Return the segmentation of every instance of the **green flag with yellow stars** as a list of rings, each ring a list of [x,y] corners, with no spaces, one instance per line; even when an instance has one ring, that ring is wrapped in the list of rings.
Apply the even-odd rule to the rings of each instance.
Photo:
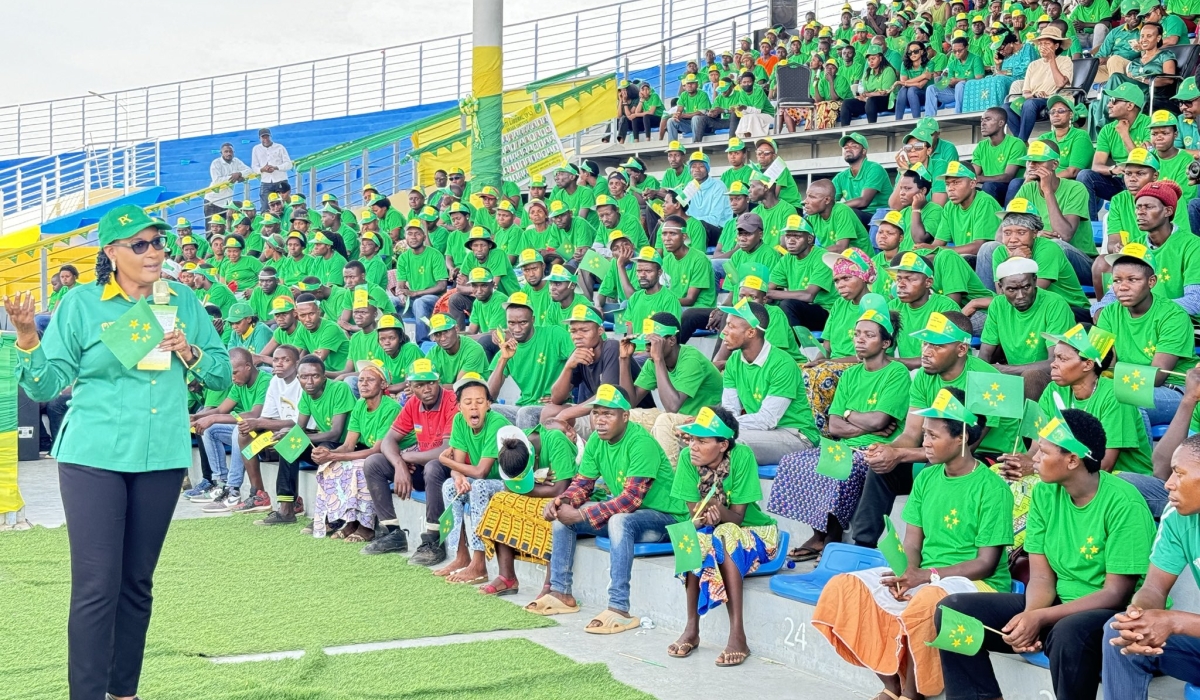
[[[439,526],[439,544],[443,543],[450,532],[452,531],[454,523],[454,515],[451,507],[447,506],[440,517],[438,522]]]
[[[1123,403],[1145,408],[1154,407],[1154,380],[1158,370],[1152,366],[1144,366],[1131,363],[1117,362],[1113,370],[1114,392],[1117,400]]]
[[[793,330],[798,341],[800,348],[814,348],[823,349],[819,342],[811,331],[805,327],[801,326],[794,326]]]
[[[1040,406],[1032,400],[1026,399],[1021,426],[1021,436],[1033,440],[1037,440],[1039,431],[1047,423],[1047,418],[1041,410]]]
[[[893,522],[888,515],[884,515],[885,533],[878,543],[879,550],[896,576],[902,576],[908,567],[908,558],[901,541],[897,533]]]
[[[164,333],[147,301],[143,298],[101,332],[100,339],[110,350],[126,370],[135,366],[163,340]]]
[[[1014,419],[1022,417],[1024,406],[1024,378],[1019,375],[1007,375],[996,373],[969,372],[965,392],[967,398],[966,409],[978,415],[983,415]]]
[[[612,263],[608,259],[601,255],[594,249],[589,248],[581,259],[579,269],[586,271],[602,279],[606,276]]]
[[[820,456],[816,469],[817,473],[821,474],[840,481],[845,481],[852,472],[852,449],[847,448],[839,441],[823,437],[820,441]]]
[[[690,519],[677,523],[666,527],[673,548],[676,574],[684,574],[699,569],[703,561],[703,555],[701,551],[698,533],[693,521]]]
[[[984,632],[984,625],[980,620],[942,605],[940,607],[942,613],[939,633],[932,642],[925,642],[928,646],[966,655],[975,655],[982,647]]]
[[[307,435],[299,425],[294,426],[278,440],[275,446],[276,451],[280,457],[289,462],[294,462],[302,455],[304,451],[311,443]]]

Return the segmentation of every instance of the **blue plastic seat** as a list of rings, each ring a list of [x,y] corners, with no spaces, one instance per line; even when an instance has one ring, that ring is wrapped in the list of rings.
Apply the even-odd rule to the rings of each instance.
[[[1091,226],[1092,230],[1094,243],[1098,246],[1104,243],[1105,236],[1104,229],[1104,224],[1101,222],[1091,222]]]
[[[1095,290],[1094,286],[1086,285],[1081,285],[1083,293],[1090,298],[1095,298]]]
[[[812,331],[812,334],[815,339],[820,340],[822,339],[822,331],[818,330],[819,331]]]
[[[777,595],[814,606],[825,586],[833,576],[887,565],[886,561],[877,550],[841,543],[830,543],[825,547],[816,569],[808,573],[776,576],[771,579],[770,590]]]
[[[762,479],[773,479],[777,476],[778,464],[772,464],[770,465],[760,465],[758,468],[759,477]]]
[[[1170,425],[1153,425],[1151,428],[1151,438],[1155,440],[1161,439],[1166,433]]]
[[[702,329],[694,332],[692,337],[706,337],[716,335],[716,332],[706,329]]]
[[[634,557],[669,555],[673,553],[673,548],[670,541],[658,543],[639,543],[634,545]],[[598,548],[606,552],[610,551],[610,539],[605,537],[596,537],[595,541]]]
[[[432,348],[436,346],[435,342],[428,340],[421,343],[419,347],[420,350],[423,355],[427,355]]]
[[[981,346],[981,338],[979,337],[972,336],[970,343],[971,347],[978,350]]]
[[[1186,684],[1184,692],[1184,700],[1200,700],[1200,686],[1192,684]]]
[[[308,461],[301,460],[297,466],[300,471],[312,471],[317,469],[317,465]]]
[[[790,536],[788,532],[781,530],[776,555],[767,563],[761,566],[748,576],[753,577],[771,575],[777,573],[787,561],[787,554],[790,542]]]
[[[411,492],[411,498],[415,501],[422,503],[426,503],[426,495],[424,491],[419,491],[415,490]]]
[[[1048,670],[1050,666],[1048,659],[1043,652],[1039,651],[1038,652],[1026,653],[1022,653],[1021,656],[1029,663]]]
[[[606,332],[613,332],[614,328],[614,323],[606,320],[603,324],[603,327]]]

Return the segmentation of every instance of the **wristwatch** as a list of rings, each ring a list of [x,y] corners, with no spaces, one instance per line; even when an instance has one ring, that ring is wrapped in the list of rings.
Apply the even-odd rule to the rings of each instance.
[[[940,582],[941,578],[936,569],[931,567],[930,570],[930,584],[936,584]]]
[[[848,421],[850,416],[853,412],[851,409],[847,409],[842,415],[843,419]]]

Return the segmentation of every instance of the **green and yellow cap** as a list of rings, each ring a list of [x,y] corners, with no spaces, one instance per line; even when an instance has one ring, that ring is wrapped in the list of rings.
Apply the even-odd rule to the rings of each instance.
[[[189,235],[180,237],[178,241],[180,248],[190,245],[194,246],[198,246],[197,238]]]
[[[325,204],[319,211],[323,214],[327,214],[340,215],[341,211],[337,208],[329,204]]]
[[[701,162],[709,166],[710,162],[708,155],[703,152],[698,150],[692,153],[688,159],[689,162]]]
[[[1151,115],[1151,119],[1150,128],[1165,127],[1174,127],[1178,130],[1178,121],[1175,115],[1166,110],[1155,110]]]
[[[537,174],[539,175],[530,175],[530,188],[539,187],[543,188],[547,186],[546,180],[543,175]]]
[[[858,321],[870,321],[878,324],[890,334],[894,334],[894,327],[891,320],[890,314],[885,311],[881,311],[875,308],[868,308],[859,316]]]
[[[497,211],[503,211],[515,214],[516,212],[516,207],[509,199],[501,200],[497,206]]]
[[[373,371],[379,374],[382,380],[389,386],[392,382],[392,373],[384,364],[382,360],[378,359],[364,359],[362,360],[357,360],[354,365],[356,372],[361,373],[365,371]]]
[[[358,285],[353,289],[352,298],[352,309],[369,308],[372,306],[369,296],[369,291],[366,285]]]
[[[718,308],[723,312],[730,315],[736,316],[747,322],[751,328],[760,328],[761,325],[751,309],[749,297],[740,299],[732,306],[719,306]],[[742,284],[745,284],[743,279]]]
[[[262,223],[263,226],[272,225],[280,225],[281,223],[280,218],[270,213],[263,214]]]
[[[360,225],[374,222],[379,220],[371,210],[365,209],[360,212],[359,221]]]
[[[317,231],[313,233],[311,240],[313,244],[319,244],[332,245],[332,240],[321,231]]]
[[[618,205],[615,199],[608,195],[603,194],[596,196],[594,204],[596,208],[603,206],[610,206],[617,207]]]
[[[890,210],[880,222],[880,225],[884,224],[888,224],[895,227],[901,231],[901,233],[906,233],[907,228],[901,210]]]
[[[568,323],[583,322],[591,322],[603,328],[603,319],[591,306],[583,304],[576,304],[571,310],[567,318]]]
[[[285,240],[297,239],[304,245],[307,241],[306,236],[301,232],[297,230],[290,230]]]
[[[1200,88],[1197,87],[1197,82],[1195,76],[1190,76],[1181,82],[1177,91],[1173,99],[1177,101],[1190,101],[1200,97]]]
[[[311,292],[318,289],[323,285],[320,281],[309,283],[301,281],[292,286],[303,292]]]
[[[1154,252],[1150,250],[1147,246],[1141,243],[1128,243],[1123,246],[1121,252],[1113,254],[1108,254],[1104,256],[1109,265],[1114,265],[1123,258],[1132,258],[1143,262],[1157,272]]]
[[[867,138],[856,132],[852,132],[843,136],[839,139],[839,146],[844,147],[847,143],[852,142],[859,144],[862,148],[867,149],[868,145]]]
[[[666,147],[665,152],[675,152],[684,153],[685,151],[681,143],[677,140],[673,140],[668,143],[667,149]]]
[[[996,215],[1001,218],[1010,213],[1019,213],[1030,214],[1036,216],[1040,216],[1040,212],[1028,199],[1019,197],[1011,200],[1003,211],[997,213]]]
[[[1102,92],[1112,98],[1126,101],[1131,103],[1140,108],[1144,107],[1147,96],[1143,93],[1141,88],[1130,82],[1126,82],[1112,88],[1105,88]]]
[[[409,229],[416,229],[421,231],[425,231],[425,227],[423,221],[417,218],[412,218],[407,221],[405,226],[406,230]]]
[[[577,280],[577,276],[570,273],[562,264],[556,264],[551,267],[550,272],[544,279],[548,282],[575,283]]]
[[[143,211],[141,207],[134,205],[123,205],[114,208],[105,214],[101,219],[98,226],[98,241],[101,246],[108,245],[116,241],[132,237],[147,228],[153,228],[160,231],[171,231],[171,226],[160,219],[150,216]]]
[[[456,392],[468,386],[477,385],[486,387],[487,383],[479,373],[475,372],[466,372],[454,383],[453,387]]]
[[[1090,450],[1076,438],[1058,409],[1056,404],[1051,403],[1052,412],[1047,421],[1038,433],[1038,437],[1074,454],[1082,459],[1091,456]]]
[[[1076,349],[1083,358],[1100,363],[1115,344],[1115,336],[1111,333],[1094,325],[1091,332],[1086,331],[1081,323],[1076,325],[1061,335],[1046,333],[1041,333],[1042,337],[1053,342],[1066,344]]]
[[[479,197],[490,197],[498,199],[499,197],[499,192],[496,187],[489,185],[482,187],[479,193]]]
[[[237,302],[230,306],[229,310],[225,319],[228,322],[233,323],[238,322],[255,315],[249,304],[245,302]]]
[[[475,267],[470,270],[468,274],[468,282],[473,284],[478,283],[491,283],[494,279],[493,275],[486,269],[481,267]]]
[[[279,193],[273,192],[268,194],[267,199],[269,205],[272,202],[282,202],[282,198]]]
[[[415,214],[415,218],[419,219],[426,222],[438,220],[439,214],[436,208],[432,206],[426,205],[419,212]]]
[[[681,84],[685,85],[689,84],[698,83],[698,79],[696,75],[689,73],[682,77]]]
[[[662,257],[656,249],[650,246],[643,246],[637,253],[634,259],[636,261],[648,262],[656,264],[661,268],[662,264]]]
[[[234,249],[241,249],[245,246],[236,238],[230,236],[224,238],[225,244],[227,248]]]
[[[924,417],[952,420],[970,424],[976,423],[977,417],[966,409],[964,405],[960,402],[946,389],[940,389],[932,404],[926,409],[915,411],[914,414]]]
[[[746,146],[744,141],[737,137],[731,137],[727,143],[726,152],[736,152],[745,150]]]
[[[523,306],[532,309],[534,308],[527,292],[519,291],[512,294],[504,304],[504,308],[508,308],[514,306]]]
[[[693,422],[679,426],[678,430],[686,434],[703,438],[719,438],[732,439],[734,434],[732,429],[719,418],[712,409],[706,406],[701,409]]]
[[[887,269],[894,271],[903,271],[916,272],[932,278],[934,276],[933,271],[925,260],[915,252],[911,251],[903,253],[899,264],[891,266]]]
[[[749,196],[749,190],[745,183],[740,180],[736,180],[730,184],[727,191],[727,196]]]
[[[554,217],[571,213],[571,211],[563,201],[559,200],[554,200],[549,203],[549,214]]]
[[[451,203],[451,205],[447,208],[447,212],[450,214],[458,213],[463,214],[469,217],[471,214],[471,209],[466,205],[461,202],[456,201]]]
[[[489,230],[481,226],[473,226],[470,231],[464,245],[465,248],[470,248],[472,244],[477,241],[487,241],[493,249],[497,246],[493,239]]]
[[[215,214],[210,217],[209,222],[210,224],[224,226],[226,225],[226,220],[222,214]]]
[[[619,390],[613,384],[602,384],[598,389],[593,403],[598,406],[623,410],[627,411],[631,409],[629,402]]]
[[[295,300],[289,295],[281,295],[272,299],[271,306],[271,314],[277,314],[295,310]]]
[[[609,234],[608,240],[610,244],[620,239],[624,239],[632,242],[629,236],[619,229],[613,229]]]
[[[381,316],[377,322],[377,330],[390,329],[397,329],[402,328],[402,324],[393,314],[386,314]]]
[[[782,232],[785,236],[788,233],[803,233],[816,236],[811,226],[804,217],[798,214],[788,215]]]
[[[430,334],[434,334],[455,328],[456,324],[453,318],[445,314],[438,313],[427,319],[427,324]]]
[[[241,204],[239,208],[243,211],[251,211],[256,209],[255,204],[250,200],[244,200]]]
[[[544,264],[544,260],[540,254],[536,249],[526,248],[519,253],[517,266],[520,268],[533,264]]]
[[[910,336],[934,345],[944,345],[954,343],[969,343],[971,335],[949,321],[946,316],[938,312],[933,312],[927,320],[925,327],[909,334]]]
[[[750,262],[743,265],[738,269],[739,278],[739,287],[744,287],[758,291],[767,292],[770,274],[770,268],[762,263],[754,262]]]
[[[360,232],[359,239],[367,241],[371,241],[378,245],[380,244],[380,238],[378,233],[373,231],[368,230]]]
[[[939,175],[937,179],[961,178],[976,180],[976,174],[969,166],[959,161],[952,161],[947,164],[946,173]]]
[[[1135,165],[1152,168],[1157,171],[1160,171],[1160,162],[1154,153],[1144,148],[1135,148],[1130,151],[1126,159],[1121,165]]]
[[[1056,161],[1060,159],[1060,155],[1050,148],[1045,141],[1038,139],[1030,142],[1028,147],[1026,156],[1021,160],[1024,162],[1041,162]]]
[[[411,363],[406,369],[406,373],[405,377],[406,381],[439,381],[440,378],[431,361],[425,358],[420,358]]]

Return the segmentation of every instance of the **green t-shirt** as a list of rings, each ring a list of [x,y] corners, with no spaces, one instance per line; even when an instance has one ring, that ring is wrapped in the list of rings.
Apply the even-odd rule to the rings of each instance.
[[[756,460],[753,451],[745,444],[736,444],[729,454],[729,473],[721,483],[721,491],[725,494],[727,506],[746,505],[742,523],[742,527],[770,526],[776,523],[775,519],[764,513],[758,503],[763,497]],[[700,476],[697,467],[692,463],[690,449],[684,449],[679,456],[671,496],[685,503],[699,503],[704,497],[699,490]]]
[[[752,210],[761,217],[764,226],[763,233],[763,244],[772,247],[778,245],[788,218],[798,213],[797,208],[790,203],[780,200],[774,207],[768,208],[760,204]],[[735,238],[736,236],[736,218],[735,220]]]
[[[350,335],[347,358],[354,363],[365,360],[370,360],[383,353],[378,341],[377,330],[366,332],[360,330]]]
[[[325,360],[325,366],[328,371],[339,372],[344,369],[349,350],[349,342],[345,331],[333,321],[327,318],[323,318],[315,331],[309,331],[309,342],[308,351],[313,352],[326,349],[330,351]]]
[[[696,416],[701,408],[720,405],[723,383],[721,375],[714,364],[701,352],[691,345],[681,345],[675,368],[667,372],[670,382],[676,391],[688,397],[682,404],[679,412],[684,415]],[[658,389],[658,382],[655,363],[652,359],[648,359],[641,369],[634,386],[650,391]]]
[[[652,482],[642,502],[642,507],[673,515],[681,519],[688,512],[685,504],[672,495],[674,472],[662,448],[644,427],[631,421],[622,436],[614,443],[601,439],[598,433],[592,433],[585,445],[578,471],[578,476],[594,480],[601,477],[613,494],[623,492],[626,478],[650,478]]]
[[[1113,379],[1101,376],[1091,396],[1086,399],[1076,399],[1072,387],[1049,383],[1038,401],[1044,413],[1051,415],[1055,407],[1054,396],[1059,396],[1066,408],[1075,408],[1085,411],[1098,419],[1104,427],[1107,449],[1120,449],[1113,471],[1131,472],[1142,474],[1152,474],[1151,445],[1139,409],[1135,406],[1117,401],[1114,390]]]
[[[1095,147],[1086,131],[1075,127],[1069,127],[1067,133],[1061,138],[1057,137],[1056,132],[1052,129],[1038,137],[1042,140],[1051,141],[1057,144],[1059,148],[1059,164],[1056,172],[1060,173],[1069,167],[1075,167],[1081,170],[1091,168],[1095,151]]]
[[[1097,137],[1095,151],[1108,153],[1114,163],[1122,163],[1128,158],[1128,150],[1115,128],[1117,122],[1113,121],[1103,126]],[[1130,126],[1129,133],[1131,139],[1134,144],[1140,144],[1148,142],[1150,138],[1150,118],[1145,114],[1139,114]],[[1119,30],[1112,30],[1106,39],[1106,44]]]
[[[429,351],[427,356],[443,384],[453,384],[463,372],[475,372],[487,377],[488,363],[485,352],[481,345],[474,339],[460,334],[460,346],[458,352],[454,354],[447,353],[440,345],[435,344]]]
[[[919,211],[919,219],[927,234],[932,238],[939,231],[943,217],[944,207],[929,199]],[[901,219],[904,225],[905,232],[899,245],[898,252],[907,252],[914,249],[914,242],[912,236],[913,207],[909,206],[901,210]],[[877,268],[877,272],[884,272]]]
[[[419,254],[415,253],[410,249],[398,256],[395,267],[398,280],[407,282],[410,290],[419,290],[431,288],[438,282],[447,278],[447,273],[444,256],[432,247],[426,246]]]
[[[933,265],[934,275],[932,288],[935,293],[946,295],[957,293],[963,295],[962,303],[980,298],[993,296],[993,293],[984,286],[973,268],[953,248],[939,247],[925,252],[933,257]]]
[[[1079,221],[1068,242],[1082,252],[1094,257],[1097,251],[1092,232],[1089,210],[1089,192],[1082,183],[1069,179],[1061,179],[1054,194],[1060,209],[1064,215],[1074,215],[1079,217]],[[1022,185],[1015,196],[1027,199],[1038,211],[1043,213],[1043,225],[1049,229],[1050,221],[1046,201],[1038,182],[1034,181]]]
[[[873,250],[868,232],[854,211],[844,204],[834,202],[829,218],[825,219],[818,215],[811,215],[805,217],[812,228],[819,246],[826,248],[841,240],[850,239],[849,245],[864,251],[869,251]]]
[[[904,522],[921,528],[924,536],[920,564],[922,568],[945,568],[976,559],[979,548],[1011,545],[1013,541],[1013,494],[1005,480],[978,461],[973,471],[958,477],[947,477],[944,465],[931,465],[922,470],[915,478],[911,493],[903,511]],[[982,580],[996,592],[1007,592],[1012,585],[1006,557],[1000,556],[995,572]]]
[[[1162,571],[1178,576],[1182,574],[1189,567],[1195,581],[1200,584],[1200,514],[1182,515],[1174,508],[1170,507],[1163,513],[1157,537],[1154,542],[1149,561]]]
[[[1088,308],[1089,304],[1072,266],[1059,246],[1050,240],[1039,237],[1034,239],[1032,250],[1032,258],[1038,265],[1037,279],[1047,279],[1052,281],[1044,290],[1061,295],[1069,305],[1078,308]],[[996,248],[993,258],[993,274],[1000,264],[1007,260],[1009,256],[1006,248],[1001,246]]]
[[[223,316],[227,316],[230,308],[237,300],[231,290],[224,284],[218,282],[212,284],[208,290],[197,290],[198,297],[202,304],[212,304],[216,306],[220,309]]]
[[[349,414],[353,409],[356,401],[348,385],[343,382],[331,380],[326,380],[324,390],[319,398],[314,399],[306,392],[302,393],[298,409],[300,415],[310,417],[315,423],[317,432],[327,432],[331,430],[333,418],[338,415]],[[345,437],[346,427],[344,424],[342,433],[336,437],[335,441],[340,443]]]
[[[629,298],[627,307],[622,314],[622,320],[632,324],[631,328],[638,330],[642,328],[643,320],[659,312],[671,313],[677,318],[682,317],[682,309],[676,295],[664,287],[660,287],[659,291],[652,295],[641,289],[637,289],[633,295]]]
[[[567,260],[571,260],[578,248],[588,248],[594,244],[596,237],[596,231],[588,222],[572,217],[570,231],[565,231],[554,225],[549,228],[547,247],[554,249]]]
[[[711,262],[704,252],[704,247],[689,247],[682,259],[677,259],[674,254],[664,252],[662,270],[670,279],[668,288],[678,299],[682,299],[690,288],[696,288],[700,291],[693,306],[697,308],[712,308],[716,302],[716,288],[715,275]]]
[[[945,71],[947,79],[969,80],[982,78],[984,74],[984,67],[983,62],[979,56],[973,53],[968,53],[965,61],[961,61],[955,56],[951,55],[946,57]],[[944,87],[948,84],[948,80],[939,81],[939,87]],[[1023,143],[1018,141],[1022,146],[1021,156],[1025,155]],[[992,173],[984,173],[987,175]]]
[[[345,309],[352,308],[353,296],[353,292],[340,286],[329,286],[329,295],[323,300],[317,301],[322,313],[325,317],[336,321],[340,319],[342,313]]]
[[[380,398],[380,402],[374,411],[370,410],[365,399],[361,399],[356,402],[351,412],[348,423],[347,432],[358,434],[358,443],[368,448],[373,447],[377,441],[386,436],[401,409],[401,405],[392,398],[386,395]]]
[[[471,324],[477,324],[479,333],[486,333],[496,329],[504,329],[507,323],[505,306],[509,296],[498,291],[493,291],[492,295],[485,301],[477,299],[473,302],[469,320]]]
[[[1024,549],[1031,554],[1044,554],[1056,576],[1056,591],[1063,604],[1102,590],[1107,574],[1144,576],[1148,570],[1151,547],[1155,537],[1154,522],[1144,500],[1134,486],[1108,473],[1100,472],[1098,490],[1090,502],[1082,507],[1076,505],[1062,485],[1040,482],[1033,488],[1026,524]]]
[[[272,330],[264,323],[255,323],[247,336],[243,337],[232,332],[232,324],[227,325],[226,329],[231,332],[229,339],[226,344],[227,348],[242,347],[253,353],[260,353],[272,339]]]
[[[863,210],[869,213],[873,213],[881,207],[887,207],[888,196],[893,186],[891,181],[883,167],[877,163],[868,159],[864,159],[857,176],[853,175],[849,167],[836,174],[832,180],[839,201],[843,202],[861,197],[865,189],[872,189],[876,191],[875,195]]]
[[[1197,190],[1196,186],[1189,183],[1187,172],[1188,167],[1195,160],[1192,155],[1183,150],[1179,150],[1173,157],[1168,158],[1158,155],[1159,163],[1159,180],[1170,180],[1180,186],[1183,194],[1178,201],[1189,201],[1195,198]],[[1186,205],[1181,208],[1186,209]]]
[[[250,295],[248,302],[259,321],[265,323],[273,321],[271,310],[271,303],[276,297],[288,294],[288,290],[282,284],[278,285],[273,293],[269,295],[263,292],[260,287],[256,287]]]
[[[724,268],[726,274],[721,287],[726,291],[731,291],[736,295],[740,281],[739,272],[745,264],[753,262],[765,265],[769,270],[773,270],[780,260],[783,254],[781,248],[768,246],[763,242],[754,251],[750,252],[740,249],[735,250],[725,263]]]
[[[535,325],[544,326],[553,326],[562,325],[566,326],[565,321],[573,308],[577,305],[593,306],[591,300],[575,291],[572,298],[565,307],[551,299],[549,303],[541,309],[535,321]]]
[[[712,106],[711,101],[707,93],[702,90],[697,90],[696,94],[683,93],[679,96],[676,105],[678,108],[679,113],[688,114],[709,110]]]
[[[331,285],[343,285],[343,270],[347,261],[339,254],[334,252],[327,258],[313,256],[310,265],[310,274],[319,278],[322,284]]]
[[[298,260],[289,256],[274,261],[273,266],[276,270],[281,286],[289,288],[298,284],[304,277],[312,275],[312,268],[313,258],[303,254]]]
[[[369,359],[381,361],[392,377],[393,383],[399,383],[406,374],[407,370],[414,361],[424,357],[417,345],[410,341],[402,344],[393,358],[380,348],[375,351],[375,355]]]
[[[998,369],[970,354],[961,374],[951,381],[946,381],[939,375],[933,375],[922,370],[914,373],[909,402],[910,410],[922,410],[931,406],[938,392],[943,388],[953,387],[965,391],[968,374],[972,372],[994,373],[998,375]],[[1020,419],[1011,419],[988,416],[986,423],[989,429],[977,449],[977,453],[1000,454],[1012,452],[1020,427]]]
[[[723,388],[736,390],[740,402],[745,412],[751,414],[759,412],[766,397],[772,396],[788,399],[790,403],[777,425],[781,428],[795,428],[815,445],[819,436],[805,392],[803,378],[795,360],[783,350],[773,345],[763,349],[767,354],[766,359],[758,358],[755,364],[745,360],[740,349],[733,352],[727,362],[723,376]]]
[[[1138,318],[1133,318],[1127,308],[1117,303],[1111,304],[1102,310],[1097,320],[1097,326],[1114,334],[1115,338],[1114,352],[1118,361],[1150,366],[1156,353],[1172,354],[1180,358],[1174,368],[1175,372],[1184,373],[1197,363],[1191,320],[1181,306],[1172,301],[1154,295],[1149,310]],[[1165,383],[1181,386],[1184,382],[1183,376],[1167,375]]]
[[[218,273],[224,282],[232,287],[236,286],[237,291],[244,291],[255,287],[258,275],[263,265],[256,257],[243,254],[236,263],[226,260],[218,267]]]
[[[496,435],[501,427],[512,425],[502,414],[489,410],[478,433],[471,429],[461,413],[454,416],[448,446],[466,453],[468,463],[474,466],[480,464],[483,459],[496,459],[498,455]],[[498,462],[494,461],[485,479],[498,479],[500,475]]]
[[[503,376],[513,378],[520,390],[520,397],[517,402],[517,406],[531,406],[540,405],[541,399],[550,395],[550,390],[560,373],[567,359],[575,349],[567,330],[561,326],[537,327],[531,338],[524,343],[518,343],[515,354],[505,366]],[[495,369],[502,355],[498,352],[489,366],[489,373]]]
[[[821,339],[829,342],[830,348],[830,357],[855,357],[855,350],[853,340],[853,333],[858,320],[863,315],[859,304],[847,301],[838,294],[830,306],[829,315]]]
[[[996,346],[1003,349],[1006,362],[1011,365],[1024,365],[1043,361],[1049,358],[1049,350],[1054,343],[1043,338],[1041,333],[1061,334],[1075,325],[1074,315],[1067,303],[1058,294],[1049,294],[1044,290],[1038,289],[1032,306],[1024,312],[1017,311],[1002,294],[997,294],[988,310],[981,338],[981,344]]]
[[[1026,155],[1026,144],[1012,135],[1006,135],[998,146],[992,144],[991,140],[986,138],[978,142],[973,151],[972,162],[981,167],[983,176],[995,176],[1003,174],[1010,165],[1018,165],[1016,178],[1021,178],[1024,171],[1021,159]]]
[[[813,247],[803,259],[790,254],[782,257],[771,272],[769,283],[787,291],[802,291],[815,284],[820,290],[814,298],[814,303],[827,310],[831,309],[834,299],[839,298],[834,287],[831,268],[825,264],[821,256],[825,252],[823,248]]]
[[[1157,283],[1153,289],[1155,296],[1168,299],[1178,299],[1184,296],[1185,286],[1200,284],[1200,238],[1194,235],[1187,235],[1191,225],[1182,228],[1176,219],[1176,229],[1167,239],[1161,247],[1152,248],[1156,265]],[[1147,244],[1147,235],[1143,230],[1132,231],[1128,242]],[[1180,207],[1181,211],[1186,212],[1186,207]]]
[[[263,404],[268,386],[273,376],[266,372],[259,371],[254,382],[245,386],[234,383],[225,397],[234,401],[233,413],[244,413],[253,410],[254,406]]]
[[[272,335],[272,339],[279,345],[292,345],[304,353],[310,352],[312,344],[311,334],[298,320],[295,324],[292,332],[288,333],[281,327],[276,328]]]
[[[964,246],[980,240],[989,241],[994,240],[1001,220],[996,214],[1003,210],[993,197],[983,191],[976,191],[970,205],[965,209],[959,204],[948,201],[943,209],[941,221],[935,235],[936,239],[950,242],[956,246]]]
[[[464,271],[480,267],[486,269],[491,277],[500,279],[495,290],[507,296],[515,292],[520,288],[508,255],[497,247],[493,247],[484,261],[479,261],[474,254],[469,252],[460,262]]]
[[[737,168],[729,168],[722,173],[720,178],[728,190],[734,181],[739,181],[748,187],[751,174],[756,171],[756,168],[748,164]]]
[[[836,392],[829,410],[830,415],[842,415],[847,409],[859,412],[882,412],[896,419],[898,425],[891,435],[883,438],[873,433],[851,438],[843,438],[838,442],[848,447],[859,447],[873,444],[890,442],[903,432],[908,411],[908,398],[911,387],[911,377],[908,369],[901,362],[889,361],[878,371],[868,371],[863,363],[856,364],[846,369],[838,383]]]
[[[579,450],[577,444],[560,431],[544,429],[530,429],[525,431],[527,435],[536,430],[540,433],[541,442],[537,457],[537,465],[539,469],[549,469],[553,479],[547,479],[548,484],[560,481],[570,481],[577,474],[577,461]],[[595,500],[596,493],[591,500]]]
[[[911,358],[920,357],[922,342],[919,338],[914,337],[909,334],[925,327],[929,317],[935,312],[959,311],[959,306],[950,298],[931,292],[927,300],[922,306],[915,308],[895,298],[889,300],[889,308],[899,314],[901,331],[896,339],[896,356],[902,358]]]

